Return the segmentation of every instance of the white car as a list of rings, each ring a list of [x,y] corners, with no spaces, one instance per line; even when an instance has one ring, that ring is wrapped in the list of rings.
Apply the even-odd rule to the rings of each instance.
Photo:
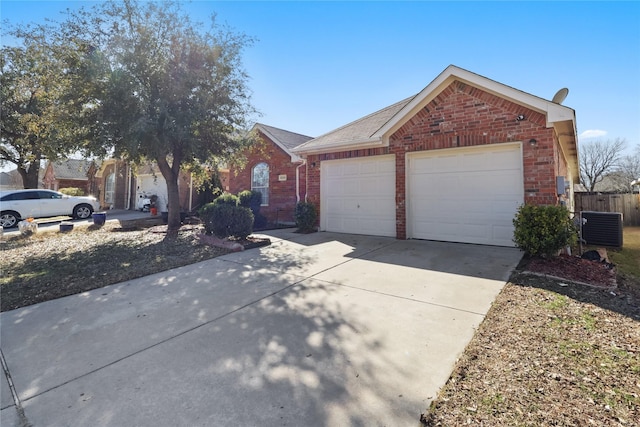
[[[19,221],[30,217],[34,218],[38,218],[58,216],[70,216],[80,219],[85,219],[90,217],[94,211],[99,209],[99,203],[95,197],[91,197],[69,196],[56,191],[41,189],[28,189],[24,190],[0,191],[0,225],[4,228],[10,228],[16,226]]]

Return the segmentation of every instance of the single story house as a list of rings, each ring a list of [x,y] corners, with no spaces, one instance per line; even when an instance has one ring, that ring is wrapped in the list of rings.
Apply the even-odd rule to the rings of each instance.
[[[63,160],[48,161],[44,170],[44,175],[42,179],[43,188],[57,191],[62,188],[79,188],[89,195],[91,191],[91,182],[97,170],[96,164],[92,160],[76,159],[67,159]]]
[[[300,156],[294,153],[292,149],[312,139],[312,137],[299,134],[263,124],[258,123],[252,128],[259,138],[259,142],[249,149],[246,155],[246,164],[242,167],[232,166],[220,170],[220,179],[224,190],[231,193],[236,194],[244,190],[255,190],[262,193],[262,202],[260,213],[266,217],[269,223],[293,223],[295,207],[298,201],[304,200],[306,192],[306,169]]]
[[[308,201],[319,206],[320,230],[408,238],[508,246],[514,246],[512,221],[519,206],[525,203],[542,204],[573,203],[572,184],[579,182],[575,111],[569,107],[532,95],[455,66],[450,65],[419,93],[309,141],[291,150],[306,160]]]
[[[99,199],[102,209],[119,209],[134,210],[143,208],[141,201],[154,195],[157,196],[157,207],[159,212],[166,211],[168,201],[166,183],[157,166],[150,164],[142,165],[135,169],[126,161],[117,159],[107,159],[102,161],[95,175],[94,184],[96,190],[92,193]],[[189,173],[182,171],[178,181],[181,211],[188,212],[195,208],[197,191]]]

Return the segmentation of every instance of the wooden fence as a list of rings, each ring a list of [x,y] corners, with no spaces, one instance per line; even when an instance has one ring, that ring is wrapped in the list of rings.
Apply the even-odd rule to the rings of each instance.
[[[610,212],[619,212],[623,214],[623,226],[640,226],[640,194],[602,194],[574,193],[575,207],[576,212],[585,211]]]

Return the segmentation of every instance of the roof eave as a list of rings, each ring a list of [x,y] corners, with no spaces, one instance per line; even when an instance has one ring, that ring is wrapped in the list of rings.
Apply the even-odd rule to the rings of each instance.
[[[328,144],[324,144],[319,147],[313,147],[305,148],[304,144],[293,149],[294,152],[304,157],[304,156],[316,154],[321,154],[329,152],[345,151],[374,148],[386,146],[382,138],[375,137],[377,138],[370,138],[359,140],[344,141]]]
[[[288,148],[263,126],[259,123],[257,123],[253,126],[265,135],[272,141],[288,155],[290,156],[291,162],[296,163],[294,162],[299,162],[303,159]]]

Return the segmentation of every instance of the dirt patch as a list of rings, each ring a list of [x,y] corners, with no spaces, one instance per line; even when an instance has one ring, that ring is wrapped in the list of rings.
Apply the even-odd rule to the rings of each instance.
[[[78,227],[69,233],[43,232],[27,238],[20,237],[7,239],[1,243],[2,255],[0,259],[0,310],[5,311],[79,293],[209,259],[229,253],[228,250],[200,244],[196,235],[202,232],[202,226],[185,225],[169,239],[167,235],[167,226],[161,225],[146,229],[123,229],[111,223],[102,227],[90,226],[83,228]],[[248,249],[270,244],[268,239],[250,238],[238,242]]]

